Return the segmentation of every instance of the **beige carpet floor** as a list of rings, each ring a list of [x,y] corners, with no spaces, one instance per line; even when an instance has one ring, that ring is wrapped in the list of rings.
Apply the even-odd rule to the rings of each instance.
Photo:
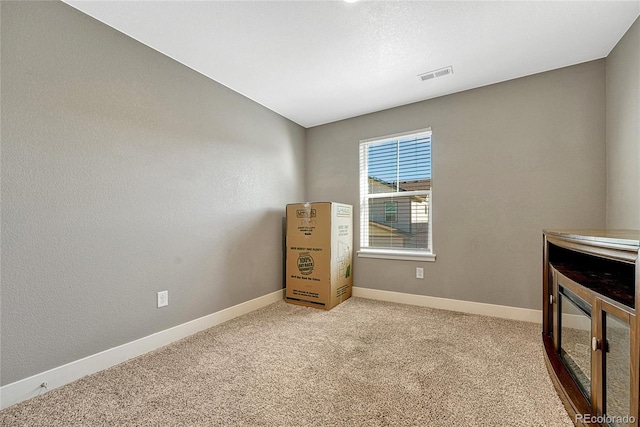
[[[549,379],[544,363],[540,325],[356,298],[352,298],[329,312],[278,302],[150,353],[1,411],[0,425],[8,426],[573,426]]]

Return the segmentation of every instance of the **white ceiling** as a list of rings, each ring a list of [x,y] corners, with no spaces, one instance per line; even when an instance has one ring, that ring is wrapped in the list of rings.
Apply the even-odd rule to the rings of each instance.
[[[554,1],[548,2],[368,1],[349,3],[342,1],[96,1],[64,0],[70,5],[240,93],[305,127],[317,125],[600,58],[607,56],[640,13],[640,1]],[[454,75],[421,82],[416,75],[451,65]]]

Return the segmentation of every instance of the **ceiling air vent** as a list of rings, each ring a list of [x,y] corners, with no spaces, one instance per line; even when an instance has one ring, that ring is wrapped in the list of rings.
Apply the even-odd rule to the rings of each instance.
[[[431,71],[426,73],[420,74],[418,76],[421,81],[424,81],[452,74],[453,72],[452,66],[449,66],[444,68],[436,70]]]

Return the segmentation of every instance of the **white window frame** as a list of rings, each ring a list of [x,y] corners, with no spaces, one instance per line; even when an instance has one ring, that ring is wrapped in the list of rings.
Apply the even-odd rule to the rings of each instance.
[[[399,195],[399,193],[368,193],[369,183],[367,157],[367,147],[373,143],[381,143],[389,140],[410,138],[432,133],[430,127],[418,130],[379,137],[360,141],[359,146],[360,180],[360,249],[357,253],[358,257],[418,261],[435,261],[436,256],[433,250],[433,232],[432,221],[433,205],[432,190],[409,191],[401,192],[401,196],[428,195],[428,245],[429,249],[403,249],[381,248],[369,248],[369,238],[367,225],[369,221],[369,199],[376,198],[382,198]]]

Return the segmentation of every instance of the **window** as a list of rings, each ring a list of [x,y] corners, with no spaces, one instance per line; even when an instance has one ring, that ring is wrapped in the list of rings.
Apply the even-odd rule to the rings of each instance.
[[[431,191],[431,129],[418,131],[360,142],[360,248],[359,256],[398,259],[436,260],[432,250]]]
[[[385,214],[385,221],[393,223],[397,222],[397,202],[395,201],[392,201],[388,202],[384,202]]]

